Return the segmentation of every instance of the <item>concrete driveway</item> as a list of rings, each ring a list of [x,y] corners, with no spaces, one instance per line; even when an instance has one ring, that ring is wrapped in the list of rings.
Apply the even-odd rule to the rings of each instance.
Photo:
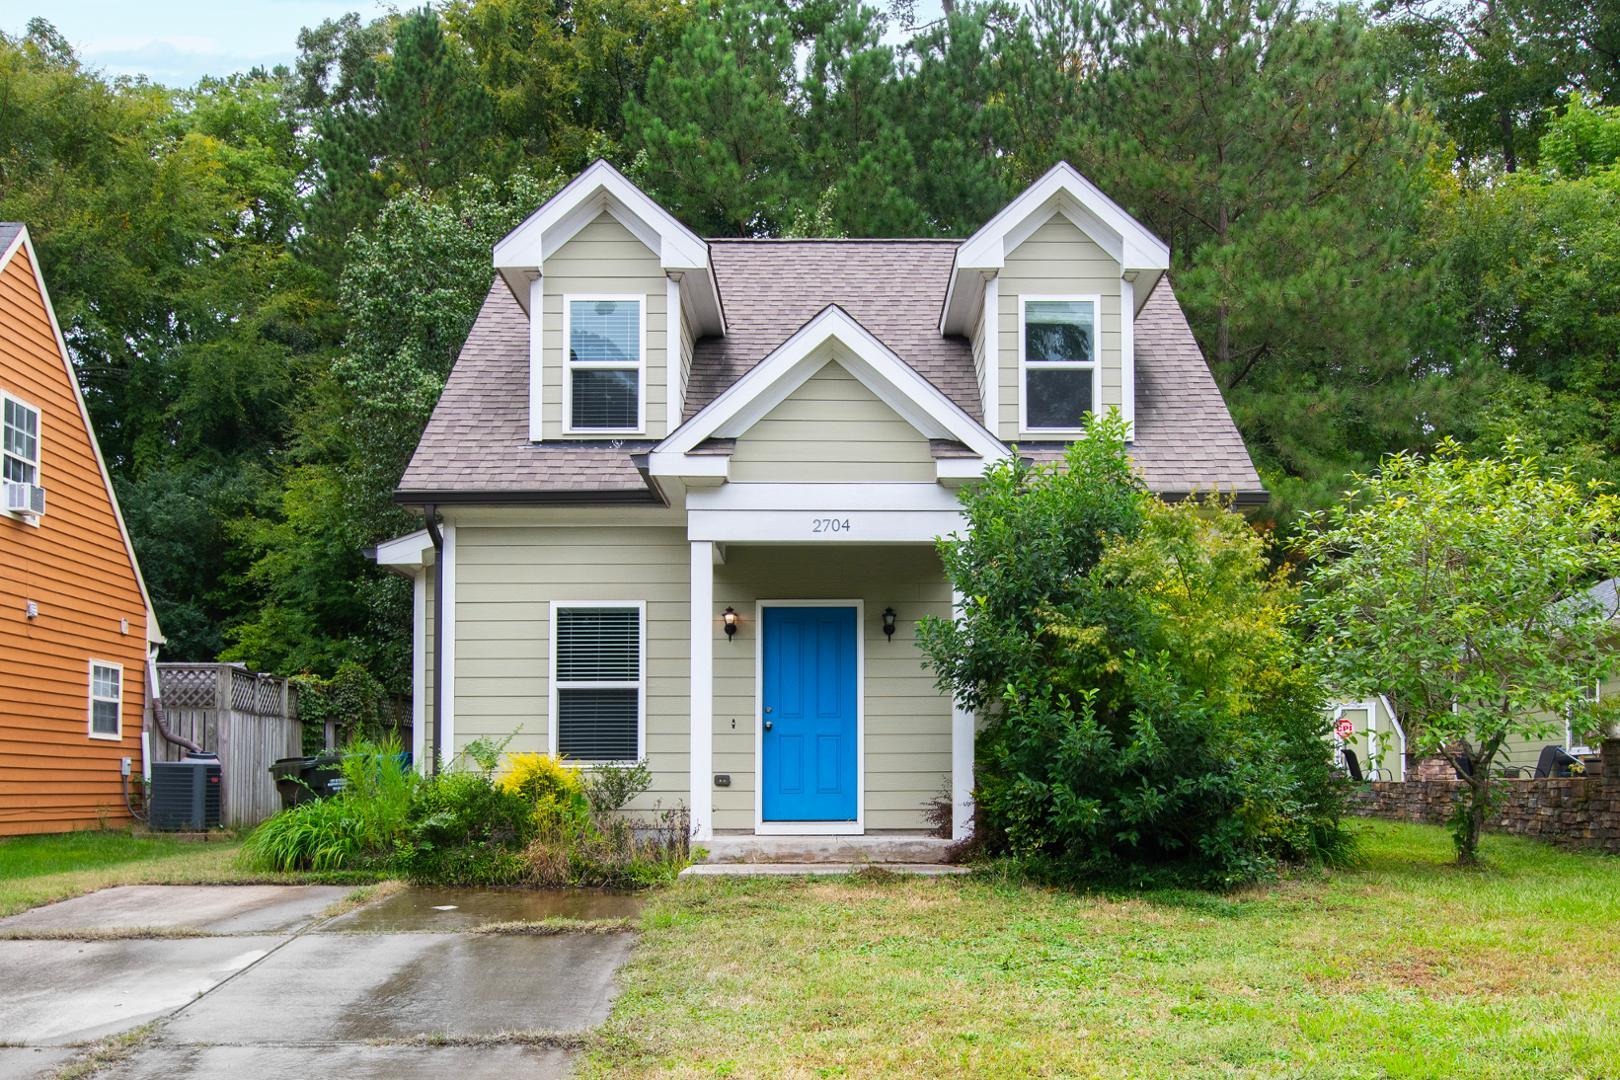
[[[604,1020],[615,993],[614,976],[629,954],[633,934],[623,932],[485,933],[479,928],[556,916],[602,919],[634,914],[634,898],[579,894],[541,894],[488,890],[407,890],[334,918],[325,915],[350,889],[308,886],[143,886],[111,889],[0,920],[0,1079],[53,1075],[92,1042],[155,1022],[159,1026],[127,1059],[97,1076],[140,1078],[321,1073],[340,1077],[551,1077],[565,1075],[576,1036]]]

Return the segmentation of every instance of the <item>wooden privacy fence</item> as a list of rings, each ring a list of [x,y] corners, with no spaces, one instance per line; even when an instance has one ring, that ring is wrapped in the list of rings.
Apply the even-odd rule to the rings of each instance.
[[[297,690],[284,678],[251,672],[236,664],[158,663],[157,668],[166,720],[170,734],[195,741],[203,750],[218,754],[221,763],[222,821],[229,828],[245,828],[256,824],[282,809],[280,798],[268,768],[276,759],[302,755],[301,727],[297,712]],[[157,730],[148,705],[146,722],[153,761],[182,761],[186,748],[166,741]]]

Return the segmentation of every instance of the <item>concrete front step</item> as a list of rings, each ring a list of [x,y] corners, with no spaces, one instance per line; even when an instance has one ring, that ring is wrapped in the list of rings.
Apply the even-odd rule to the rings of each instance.
[[[707,864],[765,863],[770,864],[907,865],[944,863],[952,840],[913,835],[813,836],[767,836],[740,834],[716,836],[700,845],[708,851]]]
[[[680,872],[680,877],[801,876],[833,876],[853,873],[863,870],[880,870],[893,873],[923,876],[945,876],[969,873],[969,867],[934,863],[799,863],[735,862],[730,863],[708,863],[689,866]]]

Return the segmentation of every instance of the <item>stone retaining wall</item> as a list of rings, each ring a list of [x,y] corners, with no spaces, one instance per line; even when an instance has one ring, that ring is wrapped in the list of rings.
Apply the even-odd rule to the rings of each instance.
[[[1493,786],[1504,794],[1500,806],[1487,822],[1488,829],[1620,854],[1620,739],[1603,742],[1600,769],[1584,777],[1564,779],[1500,779]],[[1416,779],[1403,782],[1372,782],[1354,787],[1350,802],[1351,813],[1419,823],[1446,824],[1464,783],[1454,779]]]

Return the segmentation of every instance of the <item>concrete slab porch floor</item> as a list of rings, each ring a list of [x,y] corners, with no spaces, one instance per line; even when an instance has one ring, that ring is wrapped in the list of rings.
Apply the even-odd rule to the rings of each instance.
[[[966,868],[948,865],[944,862],[954,841],[912,833],[872,834],[849,836],[796,836],[719,833],[700,845],[708,852],[704,862],[684,869],[682,877],[769,875],[821,876],[848,873],[871,866],[899,873],[942,875],[966,872]]]

